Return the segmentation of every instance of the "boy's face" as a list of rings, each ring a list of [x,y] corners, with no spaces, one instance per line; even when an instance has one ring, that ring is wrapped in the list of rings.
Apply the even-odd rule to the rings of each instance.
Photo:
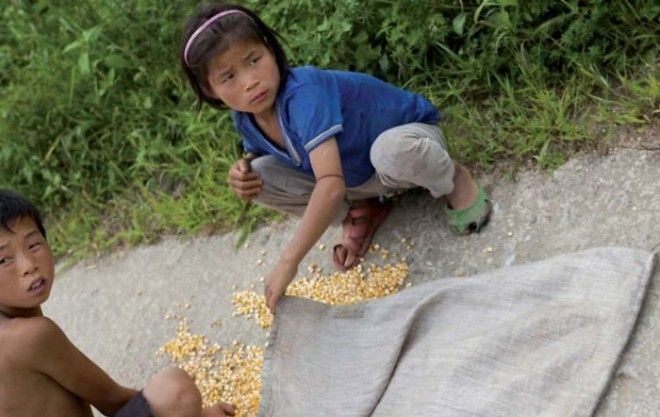
[[[280,75],[275,56],[265,44],[258,42],[238,41],[226,51],[212,58],[209,63],[208,74],[208,82],[211,89],[211,94],[214,98],[222,100],[227,106],[236,111],[253,113],[258,116],[271,113],[276,99],[280,81]]]
[[[34,220],[29,217],[22,217],[9,226],[11,231],[0,227],[0,310],[10,316],[29,316],[41,311],[39,307],[49,296],[54,276],[54,262],[50,248],[44,236],[40,233]]]

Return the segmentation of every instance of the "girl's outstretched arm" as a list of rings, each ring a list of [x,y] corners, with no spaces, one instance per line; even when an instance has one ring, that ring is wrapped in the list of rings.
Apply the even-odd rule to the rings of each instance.
[[[295,276],[300,262],[326,230],[331,223],[345,196],[346,189],[342,172],[341,162],[337,143],[335,138],[330,138],[310,152],[310,160],[317,182],[301,220],[291,240],[282,253],[278,263],[265,279],[265,295],[268,308],[274,313],[279,299]]]

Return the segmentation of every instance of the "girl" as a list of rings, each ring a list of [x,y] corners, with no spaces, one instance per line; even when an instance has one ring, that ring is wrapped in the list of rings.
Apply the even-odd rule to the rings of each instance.
[[[304,67],[289,68],[285,54],[274,31],[265,25],[257,15],[242,6],[221,4],[201,7],[186,24],[180,52],[181,64],[200,102],[219,109],[231,108],[235,127],[242,138],[246,155],[229,169],[229,186],[240,197],[302,218],[291,241],[283,251],[277,264],[265,279],[265,297],[269,309],[274,312],[279,298],[297,273],[298,265],[331,223],[342,223],[343,239],[333,250],[334,263],[341,269],[355,266],[368,249],[375,232],[390,212],[390,205],[377,198],[401,190],[420,186],[428,189],[434,198],[447,197],[445,210],[451,230],[459,234],[478,232],[488,220],[491,209],[489,198],[483,188],[478,187],[466,168],[452,161],[447,152],[442,132],[437,126],[440,116],[436,108],[424,97],[398,88],[365,74]]]

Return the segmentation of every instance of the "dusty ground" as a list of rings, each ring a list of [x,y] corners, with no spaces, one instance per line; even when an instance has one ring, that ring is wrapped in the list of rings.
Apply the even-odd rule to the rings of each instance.
[[[660,146],[657,129],[651,128],[639,133],[623,147],[614,148],[608,156],[592,154],[578,156],[553,173],[521,172],[515,181],[491,175],[480,179],[491,191],[495,206],[492,222],[480,235],[464,237],[452,236],[444,224],[441,207],[424,193],[412,193],[403,197],[374,241],[408,259],[411,270],[410,280],[413,284],[449,276],[468,275],[510,265],[543,259],[557,254],[599,246],[623,246],[660,250],[660,150],[641,150]],[[155,357],[156,350],[175,335],[176,321],[165,319],[166,314],[181,313],[190,318],[192,331],[208,335],[214,341],[224,345],[236,339],[251,344],[264,344],[265,332],[252,321],[232,316],[231,294],[234,284],[239,289],[260,288],[259,278],[264,275],[291,234],[295,221],[260,228],[249,239],[248,246],[235,250],[235,235],[196,238],[191,240],[164,239],[161,243],[107,256],[99,260],[87,260],[59,274],[51,299],[45,304],[44,312],[58,322],[78,346],[120,382],[138,387],[168,360]],[[621,365],[619,375],[604,400],[599,416],[655,416],[660,407],[660,361],[659,284],[651,290],[631,347]],[[323,238],[326,250],[314,250],[302,264],[301,273],[313,262],[329,270],[331,266],[329,250],[338,231],[332,229]],[[411,240],[413,244],[411,251],[405,247]],[[213,325],[219,319],[222,325]]]

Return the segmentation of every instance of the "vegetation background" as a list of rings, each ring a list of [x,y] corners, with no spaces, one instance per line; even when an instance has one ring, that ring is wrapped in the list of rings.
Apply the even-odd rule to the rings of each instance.
[[[177,50],[181,26],[198,2],[187,0],[0,0],[0,187],[10,187],[32,198],[46,213],[56,255],[68,255],[70,261],[120,245],[151,241],[166,233],[189,234],[235,228],[245,231],[274,213],[244,204],[232,195],[225,184],[228,167],[242,152],[228,112],[194,109],[194,99],[178,68]],[[513,169],[527,163],[547,168],[556,167],[573,151],[603,144],[607,129],[615,125],[641,125],[658,122],[660,96],[658,78],[660,5],[657,1],[517,0],[450,1],[446,0],[247,0],[243,2],[283,35],[291,64],[363,71],[428,96],[442,111],[451,146],[458,159],[474,167],[488,169],[499,163]]]

